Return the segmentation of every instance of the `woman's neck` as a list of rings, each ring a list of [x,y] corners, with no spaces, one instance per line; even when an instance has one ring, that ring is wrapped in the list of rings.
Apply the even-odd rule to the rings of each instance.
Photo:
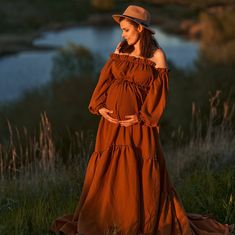
[[[140,56],[140,51],[141,53],[140,48],[140,40],[139,40],[133,45],[134,47],[134,51],[130,53],[131,55],[136,56]]]

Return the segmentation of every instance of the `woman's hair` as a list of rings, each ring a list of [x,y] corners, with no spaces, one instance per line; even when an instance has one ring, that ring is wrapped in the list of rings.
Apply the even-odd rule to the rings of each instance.
[[[155,50],[155,49],[159,48],[159,44],[150,31],[143,27],[143,29],[141,33],[140,34],[140,56],[150,58],[152,57]],[[133,45],[129,45],[125,39],[123,39],[120,44],[118,48],[120,53],[130,53],[135,50]],[[124,19],[125,19],[136,28],[137,28],[139,24],[135,22],[124,17],[121,17],[120,22]]]

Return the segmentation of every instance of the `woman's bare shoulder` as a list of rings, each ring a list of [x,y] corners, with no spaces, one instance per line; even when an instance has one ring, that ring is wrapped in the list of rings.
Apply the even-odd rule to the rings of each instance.
[[[162,48],[157,48],[159,49],[155,50],[153,57],[150,59],[156,64],[156,68],[168,68],[167,60],[166,57],[165,53]]]

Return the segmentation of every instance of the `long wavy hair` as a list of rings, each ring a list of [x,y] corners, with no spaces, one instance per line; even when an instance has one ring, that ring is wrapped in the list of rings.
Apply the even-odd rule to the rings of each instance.
[[[153,55],[156,49],[160,47],[159,44],[150,31],[143,27],[143,29],[141,33],[140,34],[140,56],[148,58],[151,58]],[[129,54],[133,52],[134,51],[134,47],[133,45],[129,45],[125,39],[123,39],[120,44],[118,51],[122,53],[127,53]],[[137,29],[137,28],[139,24],[127,18],[121,16],[119,24],[123,19],[125,19]]]

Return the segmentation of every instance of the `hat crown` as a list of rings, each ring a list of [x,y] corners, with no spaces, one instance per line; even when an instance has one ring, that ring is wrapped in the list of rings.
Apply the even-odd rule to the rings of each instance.
[[[125,11],[124,11],[123,15],[126,16],[132,17],[140,20],[144,23],[148,25],[150,24],[150,18],[151,20],[150,14],[147,10],[139,6],[131,5],[130,6],[129,5]]]
[[[145,29],[149,30],[152,34],[155,34],[155,31],[148,26],[150,26],[150,22],[151,18],[150,14],[147,10],[142,7],[134,5],[129,5],[126,9],[123,14],[116,14],[112,15],[113,19],[118,23],[120,24],[121,19],[126,18],[131,20],[137,23],[142,25]]]

